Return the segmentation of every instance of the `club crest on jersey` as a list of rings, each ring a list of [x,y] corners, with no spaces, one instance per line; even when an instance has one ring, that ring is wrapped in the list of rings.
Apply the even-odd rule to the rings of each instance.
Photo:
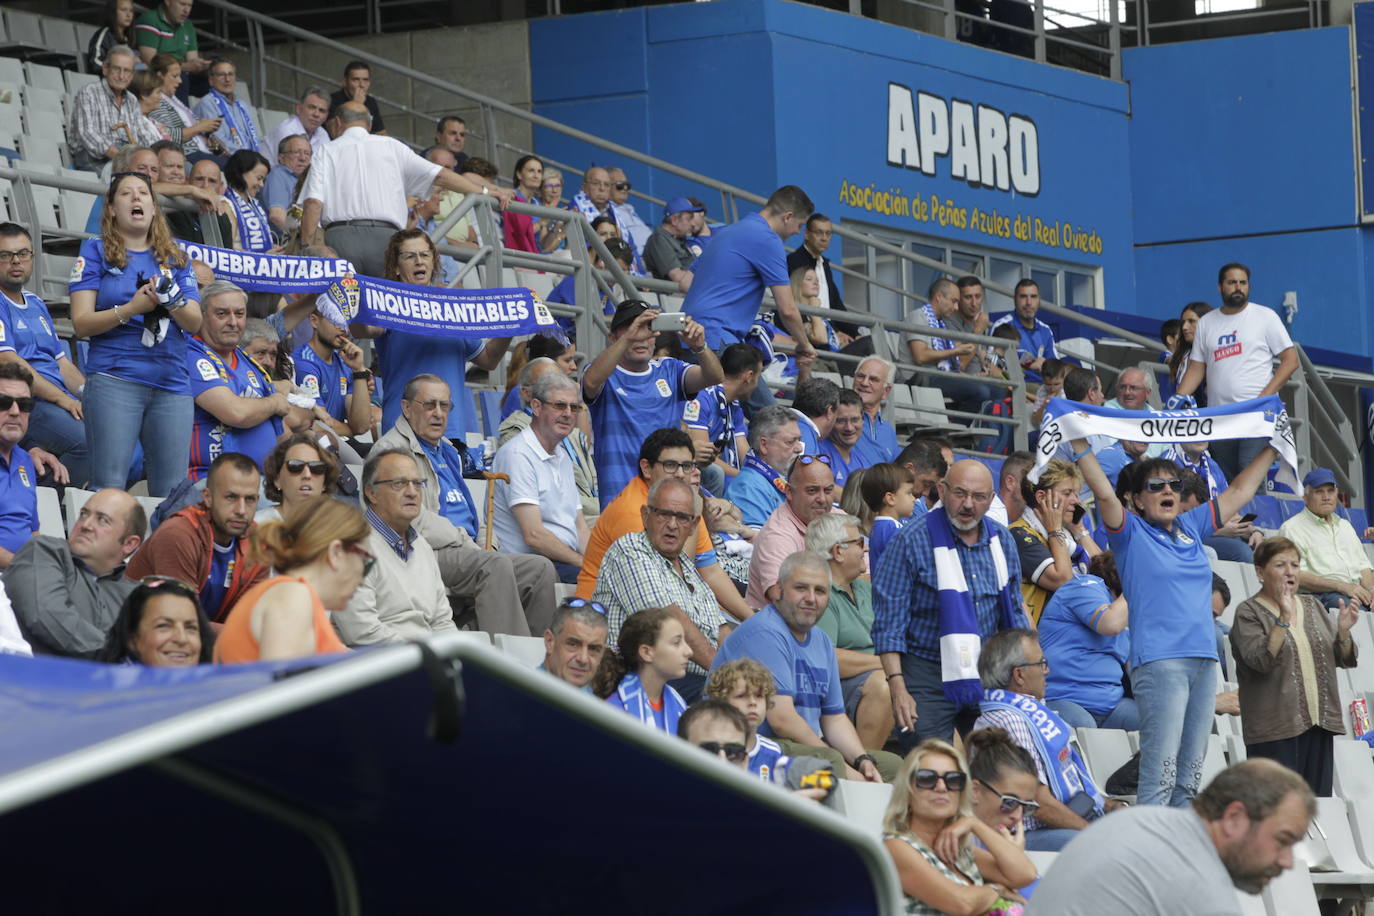
[[[656,388],[662,397],[671,397],[672,393],[671,387],[667,380],[661,378],[656,381]]]
[[[20,465],[17,470],[18,475],[21,482],[26,488],[31,487],[31,484],[28,475],[28,470],[26,466]]]

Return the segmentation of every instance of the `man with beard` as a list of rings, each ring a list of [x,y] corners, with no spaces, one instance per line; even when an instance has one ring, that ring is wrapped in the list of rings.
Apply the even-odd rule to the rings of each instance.
[[[317,300],[317,310],[309,315],[313,336],[292,354],[297,384],[315,398],[329,418],[329,426],[340,436],[357,436],[369,429],[372,415],[368,385],[373,374],[365,367],[362,349],[349,338],[344,317],[328,298],[322,295]]]
[[[1194,799],[1191,810],[1160,806],[1134,807],[1101,819],[1082,832],[1057,857],[1054,867],[1040,882],[1026,912],[1030,916],[1082,916],[1104,912],[1129,916],[1169,916],[1180,913],[1214,916],[1240,913],[1235,890],[1257,895],[1272,880],[1294,865],[1292,847],[1304,838],[1316,806],[1311,790],[1299,775],[1268,759],[1253,759],[1225,769]]]

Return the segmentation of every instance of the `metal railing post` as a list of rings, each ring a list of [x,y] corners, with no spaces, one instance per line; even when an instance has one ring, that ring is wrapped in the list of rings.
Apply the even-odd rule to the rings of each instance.
[[[1122,76],[1121,55],[1121,28],[1119,18],[1118,0],[1105,0],[1108,6],[1108,46],[1110,54],[1110,77],[1115,80],[1120,80]]]
[[[944,37],[948,40],[955,41],[958,37],[958,20],[955,0],[943,0],[943,16],[942,14]]]
[[[484,104],[480,107],[480,112],[484,130],[486,134],[486,144],[488,156],[488,160],[500,170],[499,153],[495,114],[490,106]]]
[[[1039,62],[1047,61],[1046,48],[1044,5],[1043,0],[1034,0],[1033,8],[1034,22],[1034,59]]]

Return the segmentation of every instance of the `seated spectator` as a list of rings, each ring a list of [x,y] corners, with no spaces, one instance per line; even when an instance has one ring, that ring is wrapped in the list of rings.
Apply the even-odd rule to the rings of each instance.
[[[615,541],[603,556],[593,600],[606,608],[611,641],[617,640],[626,619],[638,609],[658,606],[670,612],[681,623],[690,652],[686,674],[670,683],[687,702],[694,702],[700,695],[719,643],[727,636],[733,622],[723,612],[691,561],[683,562],[683,554],[699,529],[700,516],[693,488],[681,478],[668,476],[651,485],[642,514],[643,531],[631,531]]]
[[[1023,814],[1026,850],[1058,851],[1102,812],[1103,799],[1076,750],[1071,746],[1072,729],[1044,704],[1048,666],[1034,630],[1007,629],[996,633],[982,645],[977,666],[985,695],[974,729],[997,728],[1003,729],[1036,760],[1039,783],[1034,799],[1041,805],[1035,815]]]
[[[625,620],[616,643],[616,649],[604,655],[593,681],[594,694],[652,727],[670,734],[676,734],[679,719],[687,704],[669,683],[684,676],[690,656],[682,625],[673,613],[663,608],[648,608],[634,613]]]
[[[830,457],[837,487],[843,488],[853,471],[880,463],[882,459],[863,437],[862,401],[854,391],[840,389],[833,422],[829,435],[820,442],[820,452]]]
[[[190,667],[211,662],[215,635],[209,620],[200,606],[195,590],[186,583],[171,578],[149,577],[137,584],[126,598],[102,648],[94,660],[114,664],[135,664],[153,667]]]
[[[1019,519],[1027,507],[1023,494],[1022,482],[1027,471],[1034,464],[1032,454],[1026,451],[1016,451],[1008,455],[997,475],[998,489],[988,513],[989,517],[1007,526]]]
[[[554,596],[555,572],[545,557],[481,550],[473,540],[477,533],[477,511],[463,478],[462,456],[445,435],[453,405],[448,384],[436,375],[422,375],[411,378],[402,391],[400,418],[373,448],[406,447],[415,458],[423,484],[420,489],[424,508],[415,527],[435,551],[444,582],[453,593],[471,599],[480,594],[482,600],[476,604],[478,625],[487,632],[527,636],[546,627],[556,607]]]
[[[1253,562],[1253,547],[1261,542],[1264,535],[1251,521],[1244,521],[1240,512],[1236,512],[1211,535],[1203,539],[1204,545],[1212,550],[1219,559],[1245,563]],[[1183,486],[1181,509],[1186,511],[1215,499],[1215,493],[1211,493],[1203,479],[1190,469],[1181,469],[1180,476]],[[1140,450],[1131,456],[1131,460],[1139,460],[1144,453]],[[1138,443],[1120,443],[1128,448]],[[1108,450],[1104,450],[1103,455],[1108,454]]]
[[[282,521],[266,523],[253,534],[253,558],[277,573],[248,589],[230,612],[213,650],[215,663],[226,664],[294,658],[347,651],[332,626],[328,612],[342,611],[378,560],[366,548],[372,529],[358,510],[332,498],[311,501]]]
[[[534,229],[533,217],[509,211],[502,214],[503,246],[508,249],[542,254]],[[543,163],[537,156],[525,155],[517,160],[514,171],[513,182],[515,189],[514,200],[520,203],[532,203],[537,201],[543,178]]]
[[[280,238],[288,229],[288,213],[294,205],[296,185],[310,165],[313,147],[303,134],[285,135],[276,146],[276,164],[269,171],[263,187],[262,202],[271,225]]]
[[[1336,512],[1339,502],[1334,472],[1325,468],[1314,468],[1303,477],[1304,510],[1286,520],[1280,528],[1280,534],[1296,545],[1302,562],[1297,581],[1302,591],[1314,594],[1327,608],[1335,608],[1344,600],[1365,608],[1374,608],[1374,570],[1351,523]],[[1366,529],[1362,536],[1369,538],[1374,529]]]
[[[570,339],[559,329],[535,333],[527,341],[512,348],[512,359],[507,371],[516,383],[509,388],[501,406],[501,417],[502,421],[525,406],[528,397],[527,393],[522,393],[518,376],[529,363],[541,358],[551,360],[559,370],[570,377],[576,378],[578,371],[576,347]],[[520,364],[521,353],[526,362]]]
[[[339,461],[330,450],[323,447],[311,432],[299,432],[282,439],[264,460],[263,487],[267,499],[274,504],[258,511],[255,516],[256,523],[282,520],[286,513],[313,499],[334,494],[340,474]]]
[[[312,148],[316,149],[330,142],[331,138],[323,125],[329,114],[328,98],[321,88],[313,86],[306,89],[295,106],[292,114],[269,131],[265,140],[267,150],[281,152],[281,144],[287,138],[295,136],[305,137]]]
[[[157,53],[148,64],[148,73],[153,79],[158,92],[157,107],[147,116],[167,133],[169,142],[186,156],[196,155],[225,154],[223,149],[213,134],[223,125],[220,117],[200,118],[178,97],[183,78],[183,65],[173,54]]]
[[[856,339],[835,327],[829,319],[816,315],[803,315],[808,340],[816,348],[818,353],[835,352],[845,352],[855,356],[870,355],[873,348],[871,340],[859,338],[858,346],[852,346]],[[791,269],[789,283],[794,301],[798,305],[818,309],[827,308],[820,294],[821,282],[814,267],[802,266]]]
[[[23,544],[38,533],[37,487],[40,475],[50,475],[57,484],[68,484],[67,470],[51,454],[35,446],[27,450],[18,444],[27,437],[30,415],[36,402],[32,395],[33,376],[28,370],[14,362],[0,361],[0,471],[0,490],[6,497],[0,504],[0,568],[7,567]]]
[[[748,743],[749,729],[743,715],[733,706],[723,701],[709,699],[694,704],[684,712],[678,722],[677,733],[679,737],[734,766],[744,769],[748,768]]]
[[[880,357],[869,357],[856,367],[852,383],[854,392],[859,395],[863,405],[863,440],[873,447],[875,454],[881,456],[879,460],[893,461],[900,450],[894,426],[882,417],[883,405],[892,390],[892,382],[896,369],[894,364]]]
[[[434,551],[418,533],[413,524],[422,510],[420,488],[408,484],[418,479],[419,469],[408,448],[374,449],[365,463],[361,485],[365,516],[371,530],[365,547],[375,560],[345,607],[329,617],[343,642],[350,647],[422,640],[436,633],[457,631]]]
[[[1075,575],[1086,572],[1088,561],[1100,551],[1089,530],[1081,524],[1082,513],[1079,509],[1078,495],[1083,485],[1082,475],[1073,463],[1053,458],[1034,484],[1023,478],[1023,499],[1029,509],[1010,528],[1016,540],[1022,574],[1022,596],[1032,624],[1037,623],[1045,605],[1056,589],[1070,581]]]
[[[202,119],[221,119],[220,127],[212,134],[220,143],[229,156],[241,150],[248,150],[262,154],[265,147],[265,135],[261,128],[255,109],[242,98],[237,97],[237,72],[235,63],[225,58],[211,59],[208,71],[210,91],[193,106],[194,115]]]
[[[792,410],[797,419],[802,443],[802,453],[816,455],[821,453],[821,444],[829,435],[834,425],[834,420],[839,400],[839,387],[829,380],[820,378],[809,378],[797,383]]]
[[[593,518],[600,513],[598,486],[590,438],[582,428],[576,426],[563,442],[562,446],[572,463],[573,473],[583,514]],[[560,364],[547,357],[536,357],[522,367],[518,376],[518,384],[511,390],[518,395],[520,403],[518,409],[503,420],[498,430],[497,444],[499,449],[530,426],[533,415],[529,400],[533,386],[542,375],[560,372]],[[585,416],[578,414],[579,425],[585,423]],[[544,339],[537,335],[535,339]]]
[[[1040,292],[1037,282],[1028,278],[1024,278],[1018,281],[1014,289],[1014,311],[993,323],[992,330],[1002,326],[1011,326],[1019,334],[1023,368],[1027,382],[1040,382],[1042,378],[1040,371],[1046,358],[1059,358],[1053,333],[1047,324],[1036,317],[1040,306]]]
[[[789,755],[817,756],[835,763],[836,772],[872,782],[891,780],[899,764],[897,756],[878,749],[866,750],[847,716],[834,647],[826,633],[814,629],[829,603],[830,572],[826,558],[802,551],[785,558],[780,569],[778,599],[742,623],[720,646],[712,669],[739,658],[753,658],[764,664],[773,674],[777,695],[760,731],[776,740]]]
[[[294,371],[283,375],[283,370],[293,369],[289,351],[284,353],[279,333],[267,320],[258,318],[247,318],[239,347],[254,361],[266,370],[273,380],[294,380]]]
[[[553,287],[545,298],[545,302],[572,305],[577,304],[576,277],[570,274]],[[605,241],[606,251],[617,263],[624,273],[631,273],[633,254],[628,244],[616,237]],[[617,308],[616,299],[610,292],[600,292],[600,299],[604,315],[613,316]],[[572,339],[576,339],[576,323],[570,316],[558,316],[557,320],[561,329]],[[593,268],[603,272],[608,269],[599,254],[588,248],[588,254]],[[621,291],[630,296],[638,295],[633,291]]]
[[[248,548],[259,491],[261,476],[256,463],[246,455],[232,451],[221,454],[210,466],[201,502],[183,508],[163,521],[126,566],[125,577],[137,581],[149,576],[174,577],[198,587],[201,606],[214,622],[223,622],[237,602],[255,585],[268,577],[268,569],[250,558]]]
[[[101,489],[84,503],[67,539],[39,535],[26,542],[15,555],[5,573],[4,586],[23,635],[36,653],[92,658],[101,650],[126,598],[136,585],[124,577],[125,563],[143,541],[147,518],[139,502],[121,489]]]
[[[138,102],[138,109],[134,117],[135,122],[126,126],[134,135],[155,134],[160,138],[157,142],[171,142],[172,134],[169,128],[151,117],[162,105],[162,83],[158,77],[146,70],[136,74],[130,85],[130,89]]]
[[[846,713],[853,722],[860,740],[865,747],[881,747],[893,730],[893,714],[890,697],[873,644],[871,633],[873,618],[872,588],[867,576],[867,565],[859,519],[846,514],[838,513],[818,517],[806,528],[805,549],[827,558],[831,576],[829,603],[817,626],[829,636],[835,649]]]
[[[317,308],[308,315],[313,334],[305,344],[295,350],[292,356],[296,384],[317,401],[329,428],[339,437],[358,436],[371,429],[373,415],[369,385],[374,377],[366,365],[363,350],[349,338],[344,316],[330,302],[330,309]]]
[[[690,195],[687,199],[693,207],[700,208],[693,215],[693,222],[691,234],[685,240],[688,247],[696,258],[700,258],[703,252],[713,237],[713,231],[707,220],[705,204],[700,200]],[[720,228],[719,223],[715,228]]]
[[[157,173],[158,179],[177,184],[186,184],[190,181],[187,172],[187,158],[180,148],[176,144],[169,141],[160,141],[148,148],[157,155]]]
[[[966,359],[977,354],[973,343],[958,342],[945,338],[908,333],[907,341],[912,359],[918,366],[929,366],[944,372],[963,373]],[[915,373],[909,383],[935,388],[952,401],[955,409],[970,412],[980,412],[985,402],[1002,399],[1002,389],[993,388],[972,377],[956,377]],[[944,331],[948,326],[946,322],[958,313],[960,295],[958,285],[946,278],[939,278],[931,285],[928,304],[909,312],[907,322]]]
[[[871,519],[868,541],[868,560],[870,568],[876,568],[888,542],[915,511],[916,498],[915,494],[916,478],[910,466],[883,462],[867,468],[860,485],[860,492]]]
[[[806,531],[811,522],[824,515],[839,512],[834,505],[834,482],[827,456],[801,455],[793,462],[787,478],[787,498],[773,512],[753,540],[754,548],[750,562],[746,600],[752,608],[759,609],[776,599],[779,570],[785,558],[804,549]]]
[[[625,237],[632,242],[637,252],[642,252],[650,236],[652,229],[639,216],[629,197],[632,186],[624,170],[619,167],[612,167],[607,170],[611,180],[611,204],[617,223],[621,228]]]
[[[1122,675],[1129,657],[1128,612],[1114,555],[1104,550],[1091,558],[1087,573],[1077,575],[1055,590],[1043,609],[1038,624],[1041,645],[1049,666],[1045,690],[1048,707],[1074,728],[1110,728],[1131,731],[1139,730],[1139,715],[1134,699],[1125,695]]]
[[[701,364],[693,366],[676,359],[653,359],[653,321],[661,312],[641,300],[628,300],[620,304],[610,324],[609,344],[587,367],[582,376],[582,393],[590,410],[596,451],[594,456],[603,509],[634,478],[636,446],[643,431],[679,426],[685,404],[704,388],[724,380],[718,357],[706,347],[704,328],[689,317],[679,335]]]
[[[704,688],[707,701],[726,702],[744,716],[748,731],[746,766],[749,772],[768,782],[774,781],[787,760],[780,745],[770,738],[760,735],[758,731],[772,705],[776,691],[772,674],[763,664],[751,658],[740,658],[713,669]]]
[[[1032,756],[1012,739],[1009,733],[1000,728],[986,728],[970,733],[965,742],[969,752],[968,768],[972,783],[972,815],[1020,848],[1024,850],[1025,834],[1022,823],[1024,815],[1034,816],[1041,806],[1034,800],[1039,786],[1037,766]]]
[[[694,399],[687,402],[683,413],[683,425],[693,442],[698,464],[704,465],[702,473],[703,485],[713,494],[723,496],[728,482],[740,474],[749,448],[743,407],[761,379],[763,361],[761,352],[748,344],[731,344],[719,355],[725,379],[719,384],[706,387]]]
[[[1331,797],[1333,777],[1333,735],[1345,735],[1335,668],[1354,668],[1357,663],[1357,648],[1351,632],[1360,611],[1355,602],[1338,601],[1339,617],[1335,623],[1314,595],[1299,595],[1300,563],[1298,547],[1285,537],[1273,537],[1262,542],[1255,554],[1255,567],[1261,583],[1260,591],[1238,606],[1229,636],[1235,661],[1243,732],[1248,758],[1267,757],[1301,774],[1317,797]]]
[[[559,606],[543,636],[546,650],[545,659],[538,668],[587,693],[592,693],[591,683],[607,648],[608,628],[605,609],[598,604],[577,598],[569,598]]]
[[[224,176],[227,187],[226,196],[233,209],[239,241],[238,249],[253,253],[265,253],[273,249],[272,225],[264,208],[258,200],[259,193],[264,186],[270,167],[270,161],[254,149],[241,149],[228,157],[224,167]]]
[[[883,815],[883,842],[895,865],[907,903],[907,913],[927,914],[1015,912],[1003,896],[1002,887],[1023,887],[1036,879],[1036,869],[1017,842],[973,815],[969,770],[962,753],[944,740],[927,739],[907,755],[894,779],[892,796]]]
[[[497,489],[493,526],[504,552],[536,554],[549,558],[563,583],[576,583],[590,531],[582,512],[571,461],[561,444],[575,428],[578,415],[584,407],[578,397],[578,382],[554,371],[541,377],[533,386],[530,399],[531,424],[497,451],[492,466],[493,472],[508,475],[509,483]]]
[[[774,405],[756,411],[749,425],[748,439],[751,449],[739,474],[727,483],[726,497],[740,508],[746,525],[761,529],[776,507],[782,504],[786,490],[785,475],[796,455],[800,453],[802,438],[797,418],[791,410],[780,405]]]
[[[163,141],[159,141],[151,146],[127,145],[120,148],[112,161],[111,170],[116,175],[122,172],[135,172],[146,177],[152,185],[155,194],[175,198],[186,198],[195,203],[200,211],[171,211],[166,214],[168,219],[177,213],[182,213],[185,219],[198,222],[202,213],[229,214],[231,206],[222,195],[223,187],[217,184],[212,188],[201,187],[195,183],[186,183],[183,161],[180,174],[175,169],[164,179],[161,170],[161,153]],[[94,235],[101,233],[105,202],[105,197],[97,197],[93,203],[87,220],[86,231]],[[229,233],[224,234],[225,246],[229,247]],[[216,166],[215,175],[220,174]]]
[[[219,232],[222,248],[237,248],[239,244],[237,222],[230,218],[231,207],[224,196],[225,186],[220,166],[213,158],[206,157],[193,162],[187,181],[188,186],[194,188],[207,199],[213,201],[217,211],[214,217]],[[182,210],[176,210],[166,213],[166,221],[174,238],[199,244],[207,244],[201,220],[201,214]],[[161,188],[157,187],[158,193],[165,193]]]
[[[68,150],[75,168],[98,173],[115,155],[126,144],[148,145],[162,139],[153,124],[142,116],[138,100],[129,89],[135,73],[135,54],[127,45],[114,45],[107,54],[101,71],[102,79],[81,87],[72,98],[66,134]]]
[[[691,287],[692,275],[691,267],[696,257],[684,241],[690,233],[694,224],[693,214],[700,211],[686,198],[678,197],[668,201],[664,209],[663,221],[653,231],[644,247],[643,256],[645,267],[654,278],[676,283],[683,294]]]
[[[1153,914],[1238,912],[1236,890],[1255,895],[1294,863],[1292,847],[1303,840],[1316,810],[1316,800],[1299,775],[1269,760],[1248,760],[1229,767],[1214,778],[1189,807],[1143,806],[1112,814],[1082,833],[1059,857],[1036,888],[1027,916],[1096,916],[1103,911],[1103,900],[1120,899],[1123,887],[1131,887],[1135,900],[1146,901],[1136,911]]]

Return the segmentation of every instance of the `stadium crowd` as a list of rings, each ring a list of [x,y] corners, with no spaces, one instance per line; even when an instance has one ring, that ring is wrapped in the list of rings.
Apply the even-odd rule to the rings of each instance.
[[[71,326],[89,348],[74,366],[44,301],[27,288],[40,239],[25,225],[0,223],[0,564],[4,568],[0,632],[8,650],[149,666],[227,664],[335,653],[467,627],[544,640],[543,672],[770,782],[822,800],[827,778],[893,783],[883,832],[913,913],[1082,912],[1098,889],[1129,878],[1152,890],[1159,912],[1234,912],[1232,885],[1253,892],[1290,864],[1318,797],[1332,794],[1332,739],[1345,733],[1333,669],[1357,664],[1351,629],[1374,601],[1374,572],[1326,468],[1304,476],[1304,509],[1269,537],[1241,515],[1278,456],[1263,439],[1155,446],[1095,436],[1063,443],[1034,480],[1035,455],[977,439],[985,462],[937,436],[900,437],[884,410],[898,371],[852,323],[828,258],[833,224],[797,186],[777,188],[762,209],[729,226],[709,226],[698,201],[675,197],[652,228],[638,214],[623,170],[593,166],[570,201],[561,174],[526,155],[502,188],[491,164],[466,153],[463,119],[443,117],[422,154],[386,134],[366,63],[349,63],[339,90],[308,89],[288,120],[268,133],[236,95],[233,63],[199,56],[185,0],[167,0],[129,27],[120,1],[92,53],[103,80],[77,95],[68,135],[75,162],[110,179],[69,281]],[[180,242],[200,242],[201,221],[163,213],[162,198],[194,200],[242,251],[346,258],[363,274],[416,286],[447,285],[455,272],[428,235],[470,193],[566,208],[584,215],[627,267],[679,285],[685,316],[664,341],[658,308],[631,295],[606,301],[610,344],[583,365],[565,328],[525,338],[441,338],[349,322],[324,296],[248,292],[189,257]],[[1004,350],[940,337],[942,329],[1013,340],[1037,418],[1052,397],[1104,405],[1101,378],[1060,355],[1032,279],[1016,284],[1013,312],[991,321],[978,277],[939,277],[910,321],[909,359],[957,410],[991,414],[1006,407]],[[1169,407],[1218,406],[1279,393],[1298,360],[1281,320],[1249,299],[1249,269],[1230,263],[1219,272],[1220,308],[1193,303],[1165,327]],[[1068,738],[1077,726],[1139,730],[1138,792],[1129,811],[1097,784]],[[1262,588],[1241,603],[1230,631],[1239,701],[1218,696],[1212,558],[1253,561]],[[499,446],[486,465],[464,437],[473,425],[469,370],[494,370],[514,350]],[[562,223],[505,212],[499,241],[461,219],[444,241],[551,253],[568,245]],[[1200,785],[1213,716],[1238,712],[1250,761]],[[92,490],[64,539],[38,534],[38,486]],[[1155,376],[1138,368],[1120,373],[1110,407],[1149,411]],[[857,356],[845,388],[813,372],[818,352]],[[791,353],[797,372],[784,386],[764,378],[777,346]],[[488,513],[467,484],[487,469],[502,475]],[[1042,883],[1025,850],[1065,851]],[[129,491],[139,480],[162,501],[152,519]],[[208,80],[191,103],[182,74]],[[830,310],[834,321],[802,315],[798,303]]]

